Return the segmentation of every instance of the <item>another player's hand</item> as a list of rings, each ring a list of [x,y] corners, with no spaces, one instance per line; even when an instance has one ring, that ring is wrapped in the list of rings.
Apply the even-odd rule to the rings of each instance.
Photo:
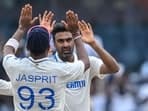
[[[78,32],[79,31],[78,24],[78,15],[72,11],[70,10],[69,9],[66,13],[66,21],[62,21],[62,23],[66,24],[65,25],[72,34],[74,34]]]
[[[91,26],[88,22],[88,24],[83,20],[78,22],[79,29],[82,35],[82,40],[86,43],[91,45],[92,44],[95,42],[94,34]]]
[[[45,11],[43,15],[43,16],[42,18],[40,13],[39,15],[39,19],[40,25],[44,27],[50,32],[53,30],[54,25],[56,21],[54,20],[53,22],[53,19],[54,13],[50,11],[48,12],[49,11]]]
[[[19,20],[19,28],[25,31],[30,28],[30,27],[34,25],[35,21],[39,18],[37,17],[32,18],[32,6],[30,4],[26,4],[21,10],[21,14]]]

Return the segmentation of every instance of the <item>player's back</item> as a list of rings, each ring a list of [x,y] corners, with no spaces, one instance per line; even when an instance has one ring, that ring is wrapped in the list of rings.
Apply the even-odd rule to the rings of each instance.
[[[76,65],[72,68],[73,65],[68,63],[58,63],[52,62],[47,58],[42,59],[38,60],[34,60],[31,58],[24,58],[26,59],[18,60],[14,61],[14,59],[12,59],[12,64],[15,64],[15,66],[11,65],[11,67],[7,67],[7,59],[4,60],[5,68],[11,80],[13,88],[14,99],[15,111],[40,111],[44,110],[49,111],[47,110],[54,111],[61,111],[64,109],[65,93],[65,85],[67,81],[74,79],[78,76],[83,73],[84,69],[84,65],[82,65],[83,63],[79,61]]]

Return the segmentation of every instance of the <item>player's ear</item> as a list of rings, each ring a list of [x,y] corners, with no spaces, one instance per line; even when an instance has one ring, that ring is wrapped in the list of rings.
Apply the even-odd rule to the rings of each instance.
[[[52,55],[53,51],[51,48],[49,48],[48,53],[48,55]]]

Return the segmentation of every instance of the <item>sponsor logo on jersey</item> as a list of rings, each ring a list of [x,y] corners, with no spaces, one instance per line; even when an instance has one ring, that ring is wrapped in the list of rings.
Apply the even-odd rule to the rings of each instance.
[[[86,81],[84,80],[79,80],[75,81],[69,82],[66,84],[66,88],[71,89],[77,89],[82,88],[86,86]]]

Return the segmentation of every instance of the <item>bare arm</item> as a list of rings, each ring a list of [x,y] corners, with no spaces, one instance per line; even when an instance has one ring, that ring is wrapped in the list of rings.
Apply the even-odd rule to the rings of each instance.
[[[88,24],[84,21],[82,20],[79,24],[79,28],[82,34],[82,38],[84,42],[88,44],[95,50],[102,60],[104,64],[103,63],[100,69],[100,73],[103,74],[114,73],[118,71],[119,69],[118,63],[117,62],[105,49],[98,44],[97,43],[94,37],[93,31],[90,24]]]
[[[26,5],[22,8],[20,17],[19,21],[19,25],[16,31],[11,38],[14,39],[19,43],[20,39],[21,40],[25,33],[28,28],[32,26],[37,19],[36,16],[33,20],[32,17],[32,6],[31,6],[28,4]],[[4,56],[10,54],[15,54],[15,50],[14,47],[13,47],[9,45],[5,45],[3,50]]]
[[[117,61],[103,48],[99,46],[99,43],[98,45],[95,41],[92,45],[91,43],[91,47],[98,53],[99,53],[99,55],[102,60],[104,64],[101,66],[100,73],[103,74],[114,73],[118,72],[119,68]]]
[[[66,23],[65,23],[70,31],[72,33],[73,37],[76,47],[78,59],[82,60],[84,62],[85,66],[85,70],[87,70],[90,66],[90,64],[88,56],[86,51],[84,47],[84,45],[81,39],[79,30],[78,25],[78,18],[77,14],[76,14],[72,11],[70,10],[66,12]]]
[[[13,47],[9,45],[5,45],[3,49],[3,52],[4,56],[10,54],[15,54],[15,50],[14,47]],[[18,28],[12,37],[13,38],[17,40],[19,42],[20,41],[20,37],[24,35],[25,31],[22,30]]]

